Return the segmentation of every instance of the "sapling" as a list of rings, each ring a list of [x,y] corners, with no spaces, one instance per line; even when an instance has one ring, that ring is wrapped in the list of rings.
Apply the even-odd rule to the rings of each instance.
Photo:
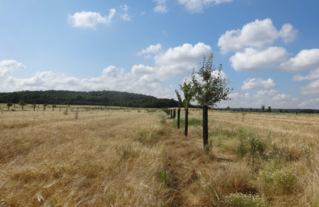
[[[193,69],[192,78],[192,82],[195,93],[195,98],[199,104],[203,107],[203,139],[204,149],[208,142],[208,106],[212,107],[217,103],[223,100],[230,100],[229,96],[233,89],[227,88],[227,83],[225,79],[222,74],[222,67],[221,63],[217,71],[216,67],[213,64],[213,54],[211,54],[207,61],[205,57],[204,58],[201,67],[197,73]],[[198,76],[202,80],[197,80]]]

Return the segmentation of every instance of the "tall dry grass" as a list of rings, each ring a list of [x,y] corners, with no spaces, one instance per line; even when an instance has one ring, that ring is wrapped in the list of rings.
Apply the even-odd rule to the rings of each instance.
[[[183,129],[177,130],[176,124],[163,113],[153,110],[94,107],[89,108],[73,106],[66,106],[60,111],[44,110],[40,109],[35,111],[30,106],[24,111],[8,111],[4,109],[0,114],[0,206],[319,206],[319,179],[318,126],[319,116],[247,113],[243,118],[241,113],[209,112],[209,137],[214,145],[212,151],[206,154],[203,150],[202,131],[200,124],[190,125],[188,138],[184,136]],[[201,110],[190,110],[190,116],[201,117]],[[78,110],[78,119],[74,117]],[[68,108],[68,114],[63,113]]]

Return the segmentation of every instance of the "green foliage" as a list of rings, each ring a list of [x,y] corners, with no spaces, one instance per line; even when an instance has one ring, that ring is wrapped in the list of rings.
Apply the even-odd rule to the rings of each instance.
[[[11,102],[7,102],[8,111],[9,109],[12,105],[12,103]]]
[[[230,207],[265,207],[266,205],[266,200],[264,197],[257,195],[246,194],[238,193],[234,193],[236,194],[231,194],[227,196],[225,196],[226,205]]]
[[[291,169],[287,168],[283,168],[285,169],[281,169],[273,171],[265,171],[261,173],[262,189],[264,193],[268,195],[272,194],[281,195],[293,194],[295,190],[299,189],[297,185],[298,185],[297,180],[297,173]]]
[[[21,99],[18,104],[20,107],[21,105],[22,110],[24,109],[22,108],[28,104],[23,101]]]
[[[179,90],[175,90],[176,95],[178,99],[178,108],[180,109],[182,107],[183,103],[182,99],[178,91]]]
[[[163,171],[164,172],[161,172],[160,176],[161,178],[162,184],[165,188],[166,178],[167,180],[167,174]]]
[[[76,111],[75,114],[75,119],[78,119],[78,111]]]
[[[0,103],[7,103],[9,100],[14,103],[18,103],[23,96],[23,100],[28,103],[48,104],[71,105],[83,105],[120,106],[135,107],[150,108],[173,107],[178,107],[178,102],[173,99],[161,99],[151,96],[144,95],[124,92],[110,91],[98,91],[84,92],[48,90],[49,91],[25,91],[6,93],[0,93]]]
[[[261,108],[261,112],[265,112],[265,105],[262,105]]]
[[[189,106],[191,101],[194,101],[194,97],[196,92],[195,92],[194,88],[191,83],[186,83],[186,81],[182,84],[184,85],[180,85],[180,87],[183,92],[184,96],[183,105],[185,108],[186,109],[188,109]]]
[[[188,125],[191,126],[197,126],[202,125],[202,118],[198,117],[194,117],[190,116],[192,117],[188,117]],[[184,117],[180,117],[180,124],[181,128],[183,126],[185,126],[185,119]],[[174,119],[173,122],[174,125],[177,125],[177,119]]]
[[[223,78],[222,73],[222,67],[221,63],[217,71],[216,67],[213,64],[213,54],[211,54],[207,61],[204,56],[203,62],[200,69],[198,73],[193,72],[192,77],[192,83],[194,87],[195,94],[195,98],[200,105],[213,107],[214,105],[222,100],[230,100],[229,95],[233,89],[226,88],[227,82],[226,84],[226,79]],[[196,79],[196,74],[198,74],[202,80],[202,83]]]
[[[68,109],[66,109],[63,113],[64,115],[68,115]]]

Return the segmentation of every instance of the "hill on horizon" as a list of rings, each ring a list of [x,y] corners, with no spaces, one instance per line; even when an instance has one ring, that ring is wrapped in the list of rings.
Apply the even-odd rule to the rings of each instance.
[[[8,102],[17,103],[21,100],[29,104],[51,104],[92,105],[115,106],[132,107],[151,108],[174,107],[178,106],[178,102],[173,99],[157,98],[152,96],[133,93],[126,92],[112,91],[94,91],[84,92],[78,91],[56,90],[48,90],[46,91],[28,91],[8,92],[4,92],[0,93],[0,103],[6,103]]]

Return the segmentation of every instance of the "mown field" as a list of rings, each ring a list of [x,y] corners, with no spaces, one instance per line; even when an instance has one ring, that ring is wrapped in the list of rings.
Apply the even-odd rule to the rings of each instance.
[[[209,112],[209,143],[211,147],[209,153],[204,153],[203,148],[201,121],[201,111],[197,109],[190,109],[189,133],[186,138],[183,133],[183,124],[180,130],[176,128],[176,122],[160,110],[150,109],[135,109],[110,107],[64,106],[53,109],[37,107],[34,112],[32,106],[27,106],[24,111],[17,107],[8,109],[2,103],[0,114],[0,206],[319,206],[319,153],[318,149],[319,117],[315,115],[298,115],[294,114],[256,113]]]

